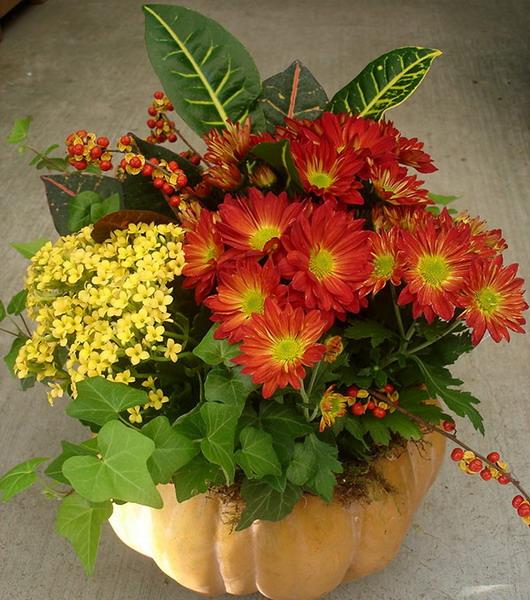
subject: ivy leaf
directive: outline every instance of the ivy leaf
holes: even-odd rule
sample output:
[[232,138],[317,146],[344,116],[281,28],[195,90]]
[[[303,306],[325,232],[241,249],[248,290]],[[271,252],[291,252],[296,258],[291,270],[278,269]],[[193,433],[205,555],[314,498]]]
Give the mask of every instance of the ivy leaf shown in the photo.
[[363,425],[367,432],[371,437],[374,442],[378,445],[388,446],[391,439],[390,431],[384,422],[386,419],[381,420],[370,415],[365,415],[363,418]]
[[156,448],[154,442],[146,436],[116,420],[106,423],[98,433],[98,448],[102,459],[92,456],[75,456],[66,460],[63,466],[63,473],[77,492],[91,502],[101,502],[111,499],[142,504],[156,508],[161,508],[162,500],[154,484],[147,467],[147,461]]
[[241,495],[245,501],[245,507],[236,528],[236,532],[242,530],[250,526],[257,519],[272,521],[276,521],[280,520],[289,514],[293,509],[297,501],[301,498],[302,492],[301,488],[288,482],[283,492],[276,491],[269,483],[262,481],[254,481],[246,479],[243,483],[241,489]]
[[7,138],[6,137],[6,142],[10,144],[20,144],[26,140],[29,130],[32,119],[29,115],[28,117],[20,119],[15,119],[14,123],[10,132]]
[[233,366],[230,360],[239,354],[239,345],[231,344],[224,339],[215,339],[214,334],[218,327],[217,325],[213,325],[198,345],[193,349],[193,354],[205,362],[206,364],[214,366],[224,363],[228,366]]
[[20,493],[33,485],[37,479],[36,471],[39,465],[49,459],[46,458],[33,458],[17,465],[11,469],[0,478],[0,498],[5,502],[9,501],[12,497]]
[[235,123],[246,116],[261,91],[261,78],[252,58],[238,40],[216,22],[196,12],[180,6],[152,4],[143,6],[146,16],[146,45],[150,61],[180,117],[199,134],[204,134],[213,127],[223,128],[229,118]]
[[71,233],[78,231],[88,225],[96,222],[108,214],[119,211],[121,202],[119,194],[115,193],[104,199],[98,194],[92,191],[82,191],[73,198],[69,204],[68,209],[69,214],[68,221],[68,227]]
[[94,456],[98,453],[97,438],[92,438],[80,444],[74,444],[67,441],[61,441],[62,453],[49,464],[45,471],[46,475],[55,480],[68,486],[70,483],[63,474],[62,469],[64,462],[69,458],[75,456]]
[[263,142],[258,144],[252,148],[251,154],[267,163],[285,179],[284,188],[295,192],[303,190],[299,175],[293,160],[290,149],[289,141],[285,139],[277,142]]
[[27,294],[27,290],[21,290],[11,299],[7,307],[7,313],[11,315],[19,315],[25,310],[26,306]]
[[294,449],[293,458],[288,467],[286,474],[289,481],[296,485],[303,486],[314,475],[316,468],[316,456],[313,447],[305,443],[296,443]]
[[251,479],[256,478],[260,479],[268,475],[280,476],[282,472],[281,466],[273,447],[272,436],[266,432],[251,426],[247,426],[241,431],[240,440],[242,448],[236,452],[235,457],[236,461],[243,469],[247,478]]
[[155,483],[168,483],[171,479],[172,475],[179,469],[190,462],[198,453],[199,449],[191,440],[175,431],[166,416],[159,416],[154,419],[142,427],[142,433],[149,438],[155,443],[155,449],[152,455],[148,460],[147,465]]
[[70,416],[79,420],[89,422],[101,426],[117,417],[122,412],[128,408],[147,403],[147,396],[146,392],[136,389],[128,385],[109,381],[101,376],[85,379],[77,384],[78,395],[66,408],[66,413]]
[[205,399],[208,401],[215,401],[233,405],[242,408],[250,392],[253,388],[250,377],[241,373],[240,369],[233,368],[229,370],[223,367],[216,367],[209,372],[206,378],[204,386]]
[[176,497],[179,502],[183,502],[198,494],[207,492],[209,485],[222,485],[225,481],[224,474],[218,465],[210,463],[202,456],[196,456],[194,459],[175,473],[172,478],[175,487]]
[[413,354],[410,358],[417,364],[424,378],[429,392],[433,397],[438,396],[447,406],[452,411],[462,417],[468,417],[475,428],[484,435],[484,427],[482,417],[474,405],[479,403],[480,401],[467,391],[461,391],[452,388],[462,385],[462,381],[453,377],[447,368],[429,365]]
[[395,337],[394,333],[376,321],[372,320],[357,320],[353,321],[350,321],[350,325],[345,330],[343,335],[347,338],[356,340],[365,339],[370,339],[372,347],[376,347],[386,340]]
[[100,503],[93,503],[77,494],[73,493],[63,499],[58,511],[56,523],[56,531],[70,542],[81,562],[87,575],[91,575],[93,572],[103,523],[109,519],[113,511],[112,503],[108,501]]
[[178,418],[173,425],[173,429],[178,433],[192,440],[201,440],[205,435],[205,424],[200,412],[200,406],[196,405],[193,409],[179,417]]
[[200,413],[204,421],[206,428],[206,436],[200,443],[201,449],[205,457],[211,462],[220,466],[224,473],[227,485],[234,481],[235,470],[234,447],[237,420],[241,413],[241,408],[233,405],[217,403],[218,402],[208,402],[200,407]]
[[267,123],[271,126],[283,124],[286,117],[300,119],[315,120],[321,113],[329,100],[324,90],[311,73],[300,61],[294,61],[287,69],[266,79],[263,83],[263,91],[259,100],[262,106]]
[[393,50],[381,56],[367,65],[363,71],[333,97],[329,105],[329,110],[336,113],[346,112],[376,120],[380,119],[387,110],[400,104],[410,96],[419,85],[427,73],[433,60],[442,53],[438,50],[418,47],[406,47]]
[[333,490],[336,483],[336,474],[343,471],[342,465],[338,459],[338,451],[337,446],[319,440],[315,434],[311,434],[305,438],[304,444],[308,446],[312,451],[315,458],[316,468],[313,474],[305,484],[305,487],[322,497],[326,502],[331,502],[333,495]]
[[18,251],[22,256],[29,259],[33,257],[49,240],[45,238],[38,238],[38,239],[25,243],[11,243],[11,247]]

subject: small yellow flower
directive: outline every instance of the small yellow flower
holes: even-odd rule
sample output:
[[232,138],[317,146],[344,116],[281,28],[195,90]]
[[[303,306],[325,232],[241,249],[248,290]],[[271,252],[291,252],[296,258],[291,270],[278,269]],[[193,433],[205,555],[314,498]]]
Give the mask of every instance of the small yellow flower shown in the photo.
[[151,389],[156,389],[156,383],[154,378],[152,377],[154,376],[147,376],[149,377],[142,382],[142,386]]
[[163,340],[163,335],[165,331],[164,327],[161,325],[148,325],[146,329],[145,338],[146,343],[152,343],[159,342]]
[[138,423],[138,424],[142,423],[143,419],[140,410],[141,412],[141,407],[139,406],[134,406],[136,407],[128,408],[127,410],[129,414],[129,421],[132,423]]
[[114,382],[127,384],[136,381],[136,379],[131,373],[129,369],[125,369],[127,370],[114,374],[116,375],[110,375],[106,378]]
[[138,343],[134,346],[130,347],[125,350],[125,354],[130,358],[132,365],[137,365],[143,360],[147,360],[149,357],[149,353],[143,349],[142,344]]
[[169,338],[166,343],[166,348],[164,352],[164,356],[173,362],[177,362],[178,358],[178,354],[182,351],[182,344],[176,343],[173,339]]
[[48,401],[51,407],[54,405],[54,400],[63,397],[65,392],[61,385],[57,383],[49,383],[50,390],[47,395]]
[[162,408],[163,404],[169,402],[169,397],[165,396],[163,390],[159,389],[154,390],[150,390],[148,394],[149,402],[146,406],[154,408],[155,410],[159,410]]

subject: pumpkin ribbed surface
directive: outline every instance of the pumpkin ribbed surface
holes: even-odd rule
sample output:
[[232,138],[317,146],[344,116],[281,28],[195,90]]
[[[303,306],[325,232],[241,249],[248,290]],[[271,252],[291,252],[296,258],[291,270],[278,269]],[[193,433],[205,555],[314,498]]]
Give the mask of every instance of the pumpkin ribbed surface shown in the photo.
[[441,435],[425,435],[426,444],[418,445],[412,443],[394,460],[383,458],[376,461],[376,469],[391,486],[391,491],[370,502],[353,501],[348,504],[337,501],[327,504],[318,497],[306,495],[298,502],[292,513],[279,522],[257,521],[247,530],[233,532],[233,516],[227,503],[213,494],[201,494],[183,503],[177,503],[172,485],[158,486],[165,505],[159,510],[130,503],[116,506],[110,521],[113,528],[122,541],[135,550],[154,559],[161,570],[182,585],[202,594],[213,596],[229,593],[239,595],[249,594],[259,591],[271,600],[312,600],[330,591],[343,582],[353,580],[382,569],[394,558],[410,525],[412,516],[437,474],[444,454],[445,442]]

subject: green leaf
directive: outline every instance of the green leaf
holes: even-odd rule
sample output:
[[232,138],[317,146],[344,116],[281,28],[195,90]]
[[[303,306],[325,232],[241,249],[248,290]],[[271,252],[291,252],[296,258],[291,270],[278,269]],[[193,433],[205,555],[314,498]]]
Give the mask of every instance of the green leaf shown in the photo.
[[162,507],[162,500],[153,482],[147,466],[147,461],[156,448],[154,442],[143,434],[115,420],[106,423],[98,433],[98,447],[101,458],[90,456],[75,456],[66,460],[63,466],[63,473],[77,492],[91,502],[101,502],[111,499],[137,503],[158,508]]
[[365,441],[365,437],[366,431],[364,427],[360,418],[348,415],[344,418],[344,425],[346,430],[368,450],[368,446]]
[[367,432],[371,437],[375,444],[379,445],[388,446],[391,439],[391,434],[389,429],[384,422],[387,419],[379,419],[370,415],[365,415],[363,418],[363,425]]
[[459,198],[458,196],[447,196],[430,193],[428,195],[430,200],[432,200],[435,204],[443,206],[446,206],[453,202]]
[[237,463],[241,466],[248,479],[256,478],[260,479],[268,475],[280,476],[282,472],[281,466],[273,447],[272,436],[266,432],[251,426],[247,426],[241,431],[240,440],[242,448],[236,452],[235,458]]
[[250,377],[241,373],[239,369],[233,368],[229,370],[223,367],[216,367],[209,372],[206,378],[204,386],[205,399],[208,401],[214,401],[233,405],[242,408],[250,392],[253,388]]
[[19,352],[21,348],[26,342],[30,338],[21,335],[14,338],[9,351],[4,357],[4,360],[11,375],[16,377],[14,370],[14,366]]
[[224,127],[228,118],[235,122],[245,116],[261,91],[261,79],[253,60],[241,43],[216,22],[196,12],[180,6],[153,4],[144,6],[146,17],[146,45],[150,60],[177,112],[186,123],[199,134],[203,134],[213,127]]
[[25,141],[27,137],[32,119],[29,115],[28,117],[20,119],[15,119],[14,123],[10,132],[6,140],[7,143],[12,144],[19,144]]
[[287,479],[295,485],[303,486],[314,474],[316,470],[316,456],[313,447],[305,443],[295,443],[293,458],[286,471]]
[[427,73],[433,60],[441,55],[441,51],[435,49],[416,47],[405,47],[393,50],[381,56],[366,66],[364,70],[333,97],[329,105],[329,110],[336,113],[347,112],[376,120],[380,119],[387,110],[400,104],[410,96],[419,85]]
[[75,232],[90,224],[94,223],[106,215],[120,210],[120,197],[118,193],[114,193],[104,199],[98,194],[92,191],[83,191],[76,195],[71,201],[68,207],[69,214],[68,225],[70,232]]
[[70,483],[63,474],[62,469],[65,461],[72,456],[94,456],[98,453],[97,438],[92,438],[80,444],[74,444],[67,441],[61,441],[62,453],[50,463],[45,470],[45,474],[49,477],[57,481],[66,485],[69,485]]
[[11,315],[19,315],[25,310],[26,306],[27,294],[27,290],[21,290],[11,299],[7,307],[7,313]]
[[38,239],[25,243],[11,243],[11,247],[18,251],[22,256],[29,259],[33,257],[49,240],[45,238],[38,238]]
[[142,427],[142,433],[151,439],[155,444],[155,450],[152,455],[148,460],[147,466],[155,483],[168,483],[171,479],[172,475],[179,469],[190,462],[199,452],[199,448],[191,441],[186,437],[176,432],[171,426],[166,416],[159,416],[154,419]]
[[179,470],[174,474],[172,479],[175,487],[176,497],[179,502],[183,502],[198,494],[207,492],[210,485],[221,485],[225,482],[225,478],[220,467],[207,461],[203,456],[196,456],[193,460]]
[[289,141],[285,139],[278,142],[263,142],[258,144],[252,148],[251,154],[264,161],[276,170],[285,179],[284,188],[290,191],[298,191],[302,190],[302,186],[299,175],[293,160],[290,149]]
[[66,408],[66,413],[71,417],[98,425],[102,425],[116,418],[122,412],[131,407],[147,403],[147,393],[122,383],[111,382],[100,376],[86,379],[77,384],[78,395]]
[[479,403],[479,400],[473,396],[469,392],[453,389],[454,387],[462,385],[462,381],[453,377],[449,371],[443,367],[429,365],[413,354],[410,357],[418,366],[424,378],[428,390],[432,396],[438,396],[447,406],[450,410],[463,417],[468,417],[475,428],[484,435],[484,427],[482,417],[474,405]]
[[461,355],[470,352],[474,347],[471,341],[471,334],[467,331],[461,334],[452,334],[446,335],[437,342],[432,345],[425,350],[429,357],[429,361],[437,364],[448,365],[453,364]]
[[231,344],[223,338],[219,340],[214,338],[215,332],[219,326],[213,325],[198,345],[193,349],[193,354],[209,365],[217,365],[224,363],[228,366],[233,366],[230,360],[239,354],[239,345]]
[[1,322],[6,318],[7,312],[6,314],[6,309],[4,304],[3,301],[0,300],[0,322]]
[[192,440],[201,440],[205,435],[205,424],[200,412],[200,406],[196,405],[193,409],[179,417],[178,418],[173,425],[173,429],[178,433]]
[[319,116],[326,106],[328,99],[324,90],[311,73],[300,61],[294,61],[287,69],[266,79],[263,83],[263,91],[259,100],[262,106],[268,125],[283,125],[285,117],[314,120]]
[[356,320],[350,321],[350,325],[345,330],[343,335],[347,338],[356,340],[365,339],[370,339],[372,347],[376,347],[386,340],[395,337],[394,333],[376,321],[367,319],[369,320]]
[[213,402],[208,402],[200,407],[200,413],[204,421],[206,428],[206,436],[200,443],[203,454],[209,461],[220,466],[225,474],[226,484],[233,482],[235,471],[234,446],[237,421],[241,413],[241,407]]
[[402,413],[395,411],[395,412],[387,414],[384,419],[385,425],[394,433],[399,435],[403,438],[407,440],[411,439],[415,440],[419,440],[422,438],[422,434],[417,424],[411,419]]
[[37,479],[36,471],[39,465],[49,459],[46,458],[34,458],[18,464],[6,473],[0,479],[0,497],[5,503],[14,496],[25,490],[33,485]]
[[269,484],[263,481],[244,480],[241,489],[241,494],[245,502],[245,508],[235,530],[239,531],[249,527],[256,519],[272,521],[276,521],[280,520],[289,514],[293,509],[298,500],[301,498],[302,492],[301,488],[288,482],[284,491],[280,492],[276,490]]
[[56,531],[70,542],[84,568],[86,574],[90,576],[93,572],[103,523],[109,519],[113,511],[112,503],[108,501],[100,503],[92,503],[74,492],[63,499],[58,511],[56,523]]
[[399,395],[399,404],[405,409],[417,416],[430,423],[438,424],[443,420],[450,417],[444,414],[440,407],[428,401],[430,397],[429,393],[416,387],[406,389],[400,390]]
[[334,487],[336,483],[336,474],[343,471],[342,465],[338,459],[338,451],[337,446],[319,440],[315,434],[311,434],[305,438],[304,444],[311,448],[315,459],[316,468],[313,474],[305,484],[305,487],[317,494],[329,503],[332,500]]

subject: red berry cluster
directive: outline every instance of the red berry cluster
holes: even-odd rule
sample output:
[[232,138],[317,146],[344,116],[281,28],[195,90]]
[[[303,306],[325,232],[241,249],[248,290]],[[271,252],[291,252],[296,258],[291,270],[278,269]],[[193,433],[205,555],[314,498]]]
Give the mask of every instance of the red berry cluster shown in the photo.
[[78,130],[67,137],[65,141],[67,150],[67,158],[69,163],[77,170],[83,170],[87,168],[89,164],[97,165],[103,172],[112,169],[111,154],[107,150],[110,140],[106,137],[97,137],[95,133],[84,130]]
[[148,113],[150,117],[147,121],[147,125],[150,130],[150,134],[146,140],[151,143],[177,142],[177,135],[175,131],[175,122],[169,119],[166,113],[174,110],[173,106],[166,95],[161,91],[156,91],[153,95],[153,100],[148,109]]
[[399,395],[392,384],[386,384],[380,391],[385,393],[390,401],[388,403],[373,397],[367,389],[360,389],[355,386],[348,387],[346,394],[349,398],[350,410],[353,415],[358,416],[364,415],[369,410],[375,418],[383,419],[387,414],[387,412],[392,412],[395,410],[392,405],[398,403],[399,399]]
[[526,524],[530,526],[530,502],[521,495],[516,495],[512,500],[512,505],[519,515]]
[[153,186],[164,194],[170,206],[175,207],[179,205],[181,200],[180,196],[176,193],[186,186],[188,182],[187,176],[175,161],[171,161],[159,160],[155,158],[150,158],[142,167],[140,172],[143,176],[151,178]]
[[498,452],[492,452],[487,455],[487,461],[496,465],[499,469],[494,468],[491,464],[485,464],[472,450],[467,450],[457,447],[451,453],[451,459],[459,463],[459,468],[464,472],[470,474],[480,473],[481,478],[486,481],[493,479],[497,480],[500,484],[505,485],[510,483],[511,479],[506,473],[509,469],[508,464],[502,461]]
[[190,150],[186,150],[188,151],[183,151],[179,153],[180,156],[185,159],[192,163],[193,165],[197,166],[199,165],[201,161],[201,156]]

